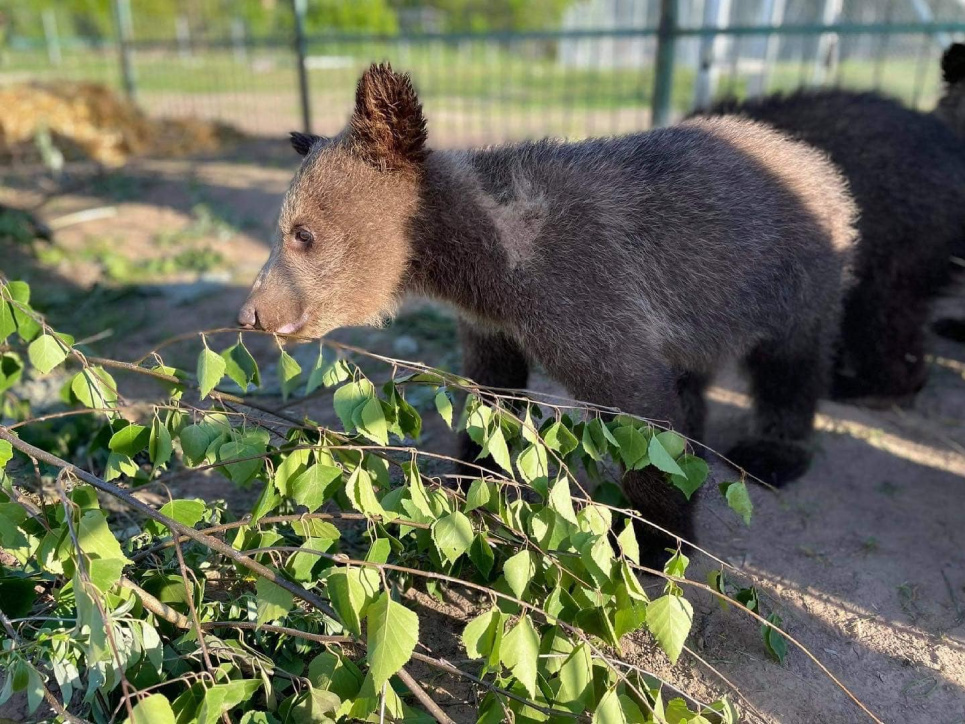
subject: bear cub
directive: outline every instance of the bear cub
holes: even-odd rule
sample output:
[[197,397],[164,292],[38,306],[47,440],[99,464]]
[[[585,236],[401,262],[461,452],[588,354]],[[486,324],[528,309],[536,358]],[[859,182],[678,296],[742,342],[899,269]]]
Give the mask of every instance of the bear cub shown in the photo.
[[[332,139],[293,134],[293,146],[305,157],[282,204],[277,241],[239,316],[240,323],[283,334],[318,337],[339,326],[376,323],[391,314],[405,293],[423,294],[455,306],[462,320],[467,375],[486,386],[524,388],[530,363],[538,363],[575,397],[663,422],[695,438],[702,436],[704,388],[710,376],[727,357],[743,357],[750,375],[754,408],[753,433],[727,454],[734,462],[770,483],[780,484],[803,473],[809,462],[813,416],[825,384],[855,237],[856,210],[841,176],[821,153],[750,121],[730,119],[695,120],[647,133],[569,143],[548,140],[466,151],[431,151],[427,145],[426,119],[409,77],[377,64],[362,74],[348,128]],[[675,535],[693,539],[691,507],[664,474],[651,468],[624,473],[623,486],[629,500],[648,520]],[[640,525],[641,544],[656,553],[677,540]]]

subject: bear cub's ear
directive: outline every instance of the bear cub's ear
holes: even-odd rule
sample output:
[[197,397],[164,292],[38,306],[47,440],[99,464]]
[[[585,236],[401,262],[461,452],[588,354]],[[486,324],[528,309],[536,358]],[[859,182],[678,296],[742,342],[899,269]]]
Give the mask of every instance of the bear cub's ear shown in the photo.
[[943,55],[941,64],[944,80],[951,85],[965,80],[965,44],[959,43],[954,43],[947,49]]
[[427,129],[422,107],[408,74],[395,73],[388,63],[371,66],[362,76],[357,86],[356,103],[350,123],[350,136],[353,142],[353,149],[369,161],[386,170],[398,170],[416,166],[426,159]]
[[314,145],[327,139],[323,137],[292,131],[290,134],[290,142],[295,151],[302,156],[306,156]]

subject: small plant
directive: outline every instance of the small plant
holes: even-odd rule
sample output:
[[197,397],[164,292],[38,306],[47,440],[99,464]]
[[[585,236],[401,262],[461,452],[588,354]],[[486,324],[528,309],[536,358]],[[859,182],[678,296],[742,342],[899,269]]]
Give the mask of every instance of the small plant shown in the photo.
[[[97,357],[51,327],[30,308],[28,285],[15,281],[0,286],[0,391],[7,399],[0,434],[0,628],[0,701],[25,691],[31,712],[45,705],[65,721],[216,722],[450,721],[445,699],[426,690],[426,671],[469,682],[479,721],[737,722],[740,712],[728,697],[709,703],[670,694],[661,682],[623,660],[621,638],[646,629],[673,663],[684,652],[694,613],[684,590],[701,588],[759,621],[766,652],[780,662],[788,649],[776,613],[764,618],[757,589],[731,587],[726,563],[704,584],[685,578],[689,561],[682,548],[668,552],[662,571],[645,567],[632,524],[640,515],[614,505],[613,464],[654,465],[689,496],[706,481],[707,467],[680,436],[636,418],[581,405],[551,405],[488,390],[452,374],[370,355],[389,376],[378,384],[335,345],[321,346],[315,363],[305,369],[280,347],[278,379],[284,399],[330,391],[341,430],[255,402],[241,395],[262,385],[260,368],[240,337],[221,350],[214,333],[199,334],[200,349],[194,371],[174,369],[156,352],[133,364]],[[423,418],[406,399],[415,390],[427,391],[446,425],[463,427],[495,462],[467,478],[426,472],[443,458],[418,447]],[[207,472],[260,491],[251,511],[238,519],[223,504],[190,496],[151,506],[132,493]],[[456,664],[421,645],[430,613],[417,605],[420,596],[442,597],[455,589],[475,603],[467,618],[448,622],[464,653]],[[62,374],[64,409],[34,418],[15,393],[24,374]],[[154,379],[166,392],[154,405],[131,407],[114,376],[122,373]],[[747,522],[752,508],[742,481],[720,486],[730,506]],[[637,578],[645,572],[666,581],[658,597],[649,596]],[[594,497],[582,490],[577,469],[598,480]],[[455,395],[468,395],[461,421],[454,411]]]

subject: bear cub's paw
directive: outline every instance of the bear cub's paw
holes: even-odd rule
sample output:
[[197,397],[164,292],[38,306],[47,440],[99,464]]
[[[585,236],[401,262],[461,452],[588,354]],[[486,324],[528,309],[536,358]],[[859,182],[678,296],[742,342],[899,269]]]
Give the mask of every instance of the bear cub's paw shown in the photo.
[[757,439],[740,442],[725,455],[731,463],[766,483],[779,487],[800,477],[807,471],[811,461],[812,453],[809,447],[801,443],[776,440]]

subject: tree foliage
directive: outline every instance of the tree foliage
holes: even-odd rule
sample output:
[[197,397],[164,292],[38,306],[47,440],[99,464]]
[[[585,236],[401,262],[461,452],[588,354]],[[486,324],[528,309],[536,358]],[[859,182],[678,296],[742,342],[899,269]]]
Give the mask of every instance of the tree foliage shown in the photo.
[[[666,473],[666,484],[694,490],[706,476],[681,438],[630,415],[604,415],[593,407],[548,405],[510,399],[453,375],[396,361],[379,384],[351,359],[321,350],[312,369],[282,370],[279,384],[291,396],[330,390],[341,430],[226,391],[255,389],[262,377],[241,336],[221,349],[216,334],[198,335],[196,373],[168,366],[157,352],[134,364],[99,358],[53,329],[30,306],[26,284],[0,285],[0,346],[5,423],[0,428],[0,620],[2,630],[0,702],[23,691],[33,712],[43,705],[94,721],[215,722],[225,716],[240,722],[447,721],[421,683],[429,670],[467,681],[478,701],[478,721],[735,722],[739,712],[728,698],[707,704],[669,694],[660,681],[623,661],[621,639],[634,632],[650,636],[674,663],[684,650],[694,615],[684,587],[702,587],[761,620],[761,649],[782,660],[788,650],[774,618],[763,620],[757,590],[725,584],[723,564],[706,585],[685,579],[688,561],[682,550],[668,551],[661,594],[652,598],[639,581],[641,552],[630,520],[640,516],[622,508],[611,475],[618,461],[655,466]],[[480,467],[476,477],[454,486],[442,459],[418,447],[423,420],[418,407],[466,429],[492,454],[498,470]],[[236,519],[221,502],[186,496],[150,506],[131,494],[206,473],[258,491],[249,513]],[[455,666],[419,646],[440,615],[418,604],[421,595],[443,598],[452,590],[474,601],[475,612],[443,625],[456,630],[468,664]],[[32,417],[18,391],[24,377],[61,376],[64,408],[52,418]],[[163,391],[149,408],[130,406],[122,385],[132,374],[156,381]],[[722,490],[740,516],[750,516],[750,499],[731,484]],[[453,393],[468,394],[461,421],[451,421]],[[595,496],[586,495],[579,481],[586,476],[597,481]]]

